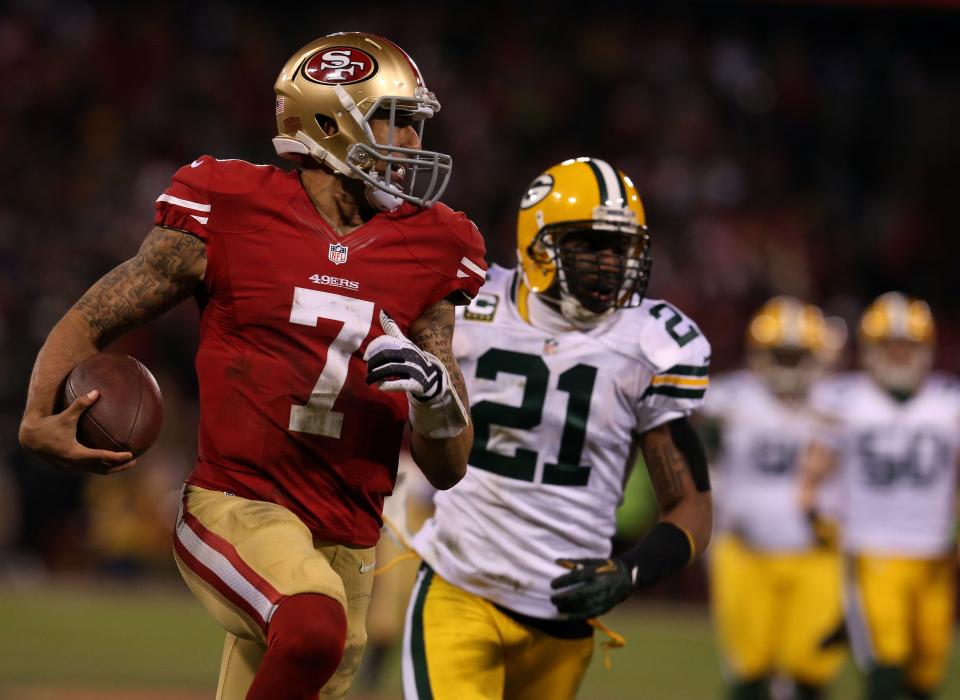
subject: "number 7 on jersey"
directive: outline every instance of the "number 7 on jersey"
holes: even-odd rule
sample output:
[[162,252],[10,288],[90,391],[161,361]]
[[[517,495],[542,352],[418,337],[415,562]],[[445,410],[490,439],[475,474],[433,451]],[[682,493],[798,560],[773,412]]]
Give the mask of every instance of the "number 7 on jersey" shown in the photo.
[[343,326],[328,348],[326,363],[305,405],[291,405],[289,430],[334,438],[340,437],[344,414],[333,410],[333,406],[346,380],[350,357],[359,347],[370,331],[374,313],[374,304],[369,301],[347,297],[327,292],[296,287],[289,321],[296,324],[315,327],[320,318],[342,322]]

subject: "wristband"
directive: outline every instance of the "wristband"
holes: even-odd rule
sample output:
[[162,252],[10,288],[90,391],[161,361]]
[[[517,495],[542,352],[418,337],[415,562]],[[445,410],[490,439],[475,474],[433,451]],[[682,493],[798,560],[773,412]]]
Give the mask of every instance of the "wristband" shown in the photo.
[[422,399],[408,392],[409,420],[414,431],[430,439],[447,439],[455,437],[461,433],[469,423],[468,414],[451,382],[445,366],[430,353],[422,353],[435,362],[440,371],[439,385],[434,396],[428,399]]
[[694,550],[692,538],[685,530],[670,522],[659,522],[636,547],[623,554],[620,558],[626,565],[630,573],[632,583],[637,587],[652,585],[684,568],[693,560]]

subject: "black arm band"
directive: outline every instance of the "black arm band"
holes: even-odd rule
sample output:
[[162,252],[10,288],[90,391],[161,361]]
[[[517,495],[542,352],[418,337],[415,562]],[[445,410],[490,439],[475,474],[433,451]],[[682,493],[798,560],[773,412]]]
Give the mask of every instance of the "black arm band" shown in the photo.
[[668,423],[672,439],[674,444],[683,456],[691,473],[693,482],[698,492],[710,492],[710,484],[707,459],[702,443],[697,434],[686,418],[679,418]]
[[669,522],[659,522],[637,546],[623,554],[620,558],[628,567],[634,585],[638,587],[652,585],[684,568],[690,563],[693,554],[689,537],[682,529]]

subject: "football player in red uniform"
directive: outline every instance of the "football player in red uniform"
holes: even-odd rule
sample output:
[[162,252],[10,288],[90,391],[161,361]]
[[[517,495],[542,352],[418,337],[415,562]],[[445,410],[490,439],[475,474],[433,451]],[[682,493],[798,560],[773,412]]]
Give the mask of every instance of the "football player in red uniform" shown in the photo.
[[123,334],[192,296],[202,312],[196,367],[200,386],[199,455],[186,485],[175,537],[175,559],[189,587],[227,632],[217,697],[226,700],[302,700],[345,695],[361,656],[383,498],[391,492],[404,424],[411,422],[413,456],[434,487],[449,488],[464,475],[472,437],[463,379],[451,352],[455,305],[469,302],[485,279],[484,246],[478,230],[465,216],[437,203],[449,177],[451,157],[421,149],[422,126],[441,107],[410,57],[392,42],[370,34],[348,33],[323,37],[295,53],[276,81],[277,152],[299,163],[294,171],[202,156],[180,169],[156,203],[155,224],[136,255],[100,279],[55,326],[37,357],[19,437],[25,448],[67,468],[106,473],[130,467],[132,454],[90,449],[76,443],[76,420],[99,397],[94,391],[54,414],[57,388],[70,369]]

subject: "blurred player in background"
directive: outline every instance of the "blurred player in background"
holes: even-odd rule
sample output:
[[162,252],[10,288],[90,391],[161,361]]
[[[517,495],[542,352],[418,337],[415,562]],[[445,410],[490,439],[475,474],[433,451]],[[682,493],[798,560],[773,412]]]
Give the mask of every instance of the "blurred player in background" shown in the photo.
[[54,415],[57,387],[71,368],[125,333],[191,296],[201,304],[201,332],[196,364],[200,388],[199,457],[186,487],[175,539],[176,561],[191,590],[227,632],[217,697],[226,700],[302,700],[345,695],[360,659],[383,499],[392,489],[403,430],[409,416],[413,457],[435,487],[448,488],[463,476],[472,439],[462,378],[451,353],[454,305],[469,302],[484,280],[483,242],[472,222],[437,202],[449,177],[450,157],[421,149],[422,126],[440,107],[409,55],[386,39],[359,32],[323,37],[295,53],[276,80],[277,152],[300,166],[295,171],[203,156],[180,169],[157,200],[155,224],[136,256],[98,281],[56,325],[37,358],[20,435],[24,447],[66,467],[103,473],[130,466],[131,454],[87,449],[76,442],[76,420],[97,398],[95,391]]
[[400,457],[396,482],[393,492],[384,502],[383,515],[385,526],[376,547],[377,571],[367,618],[368,641],[361,667],[357,675],[357,689],[377,689],[393,685],[384,675],[391,652],[400,645],[402,639],[406,607],[420,564],[419,558],[409,550],[403,538],[406,533],[415,533],[431,513],[434,490],[419,471],[408,450],[403,450]]
[[[603,160],[581,157],[552,167],[536,178],[522,198],[518,220],[518,269],[492,268],[481,293],[458,315],[455,351],[470,386],[475,434],[468,475],[455,490],[436,494],[436,511],[412,541],[425,562],[411,597],[404,642],[403,679],[406,699],[574,698],[592,655],[592,628],[588,621],[613,609],[638,587],[650,585],[684,568],[706,549],[713,516],[704,452],[686,417],[701,404],[708,383],[709,343],[692,321],[666,302],[643,299],[651,261],[643,207],[631,180]],[[642,450],[662,511],[659,523],[635,548],[611,558],[616,510],[638,447]]]
[[801,499],[808,508],[816,502],[819,485],[829,473],[838,469],[842,483],[842,546],[847,559],[845,602],[849,635],[857,660],[868,674],[866,699],[885,700],[906,696],[917,700],[931,697],[943,678],[951,644],[956,592],[954,520],[960,435],[960,384],[953,378],[931,372],[935,335],[934,323],[926,302],[897,293],[887,293],[875,300],[862,317],[859,330],[861,371],[826,380],[814,393],[815,405],[838,422],[832,450],[823,450],[807,463]]
[[845,654],[835,647],[824,649],[820,645],[842,622],[840,558],[836,549],[817,539],[807,515],[796,500],[802,457],[815,437],[828,428],[808,404],[808,391],[838,349],[835,336],[819,308],[790,297],[775,297],[752,318],[747,333],[747,369],[715,378],[703,410],[719,433],[715,491],[718,533],[710,555],[711,600],[718,639],[731,687],[731,700],[768,699],[771,680],[777,675],[792,680],[795,698],[818,699],[839,671]]

